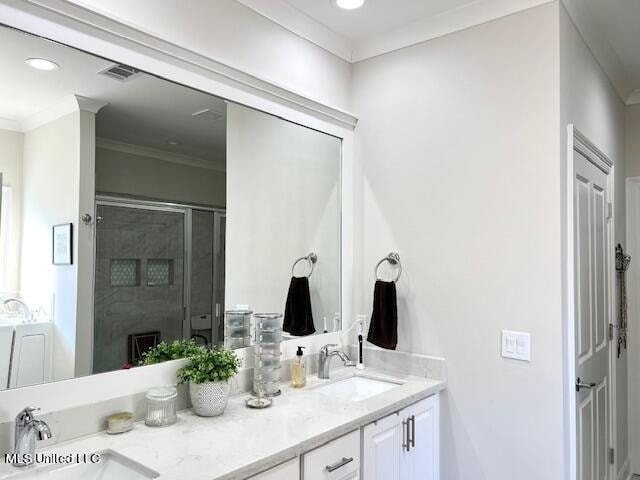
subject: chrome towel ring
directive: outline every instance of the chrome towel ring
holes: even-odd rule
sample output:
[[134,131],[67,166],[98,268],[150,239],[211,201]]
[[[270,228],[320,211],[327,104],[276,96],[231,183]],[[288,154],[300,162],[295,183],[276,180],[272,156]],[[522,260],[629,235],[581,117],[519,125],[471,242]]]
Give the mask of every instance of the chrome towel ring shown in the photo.
[[293,264],[291,271],[292,276],[295,276],[294,271],[297,264],[302,261],[305,260],[308,262],[310,269],[309,273],[305,276],[308,278],[311,276],[314,270],[314,266],[317,261],[317,254],[314,252],[310,252],[308,255],[298,258]]
[[374,273],[376,280],[382,280],[378,275],[378,270],[381,264],[386,261],[393,265],[397,265],[398,271],[396,277],[393,281],[394,283],[398,281],[401,276],[402,272],[402,265],[400,259],[399,254],[395,252],[390,252],[387,256],[381,259],[375,266]]

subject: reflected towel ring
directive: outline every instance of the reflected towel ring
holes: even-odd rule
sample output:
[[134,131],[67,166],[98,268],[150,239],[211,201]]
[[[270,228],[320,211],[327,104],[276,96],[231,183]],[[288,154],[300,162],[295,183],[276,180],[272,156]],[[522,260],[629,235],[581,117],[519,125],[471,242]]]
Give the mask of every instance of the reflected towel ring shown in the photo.
[[294,278],[295,276],[294,271],[297,264],[301,261],[305,260],[309,263],[310,269],[309,273],[305,276],[308,278],[311,276],[314,270],[314,265],[317,261],[317,254],[311,251],[308,255],[298,258],[294,263],[292,267],[291,273]]
[[378,275],[378,270],[381,264],[386,261],[393,265],[397,265],[398,271],[396,277],[393,281],[395,284],[401,276],[402,272],[402,265],[400,259],[399,254],[395,252],[390,252],[387,256],[381,259],[375,266],[374,273],[376,280],[382,280]]

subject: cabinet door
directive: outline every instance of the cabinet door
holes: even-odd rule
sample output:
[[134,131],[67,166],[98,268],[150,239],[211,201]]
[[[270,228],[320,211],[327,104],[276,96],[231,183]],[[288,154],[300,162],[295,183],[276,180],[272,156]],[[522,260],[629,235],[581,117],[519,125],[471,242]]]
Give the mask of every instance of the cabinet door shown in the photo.
[[249,480],[281,480],[285,479],[290,480],[300,480],[300,467],[299,458],[297,457],[250,478]]
[[401,414],[395,413],[364,427],[363,434],[363,480],[397,480],[404,479],[401,475],[401,470],[400,466],[403,438]]
[[433,395],[403,410],[399,413],[408,423],[409,436],[410,440],[408,449],[402,449],[401,470],[401,479],[406,480],[439,480],[439,395]]

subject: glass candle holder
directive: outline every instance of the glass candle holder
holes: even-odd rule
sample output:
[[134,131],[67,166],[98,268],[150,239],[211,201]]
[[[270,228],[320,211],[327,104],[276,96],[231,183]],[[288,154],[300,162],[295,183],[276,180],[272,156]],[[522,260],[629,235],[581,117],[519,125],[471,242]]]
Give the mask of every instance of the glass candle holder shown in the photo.
[[172,425],[177,419],[176,411],[177,389],[172,386],[166,386],[164,387],[155,387],[151,389],[146,393],[147,407],[147,413],[145,419],[145,424],[149,426],[159,427]]

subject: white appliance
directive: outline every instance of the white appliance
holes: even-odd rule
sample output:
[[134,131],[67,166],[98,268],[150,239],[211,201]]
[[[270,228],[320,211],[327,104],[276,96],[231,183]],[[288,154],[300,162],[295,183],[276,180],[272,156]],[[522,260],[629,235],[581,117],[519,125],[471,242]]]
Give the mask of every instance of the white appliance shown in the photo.
[[15,330],[9,382],[9,387],[14,388],[44,383],[50,381],[52,343],[51,338],[52,326],[51,322],[38,322],[36,323],[22,323],[14,325]]
[[7,389],[9,380],[9,371],[11,360],[12,345],[14,332],[14,328],[13,324],[0,324],[0,391]]

